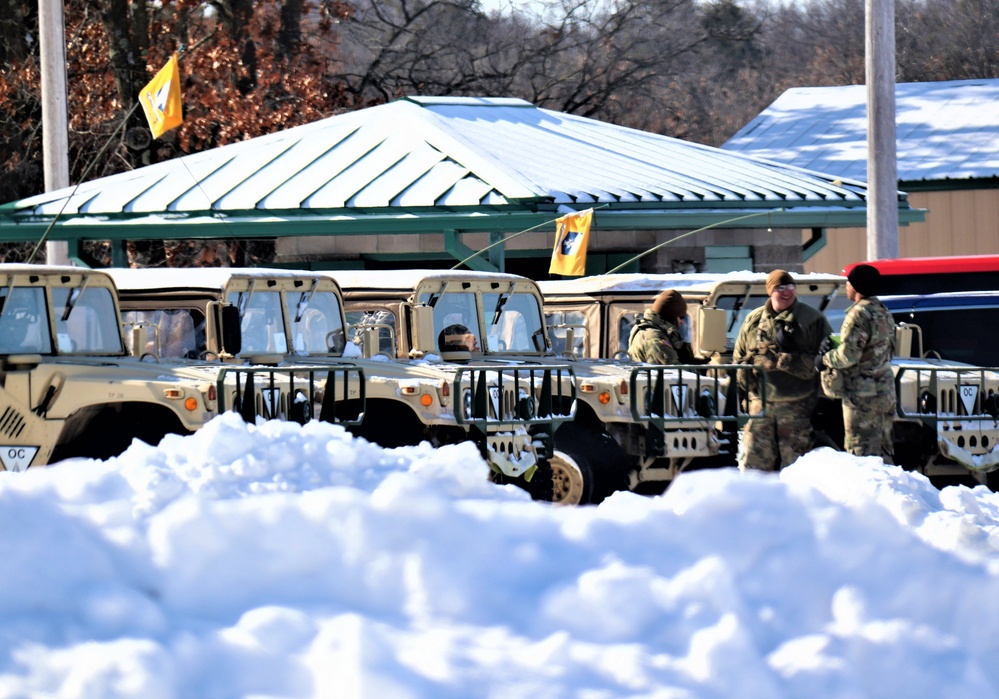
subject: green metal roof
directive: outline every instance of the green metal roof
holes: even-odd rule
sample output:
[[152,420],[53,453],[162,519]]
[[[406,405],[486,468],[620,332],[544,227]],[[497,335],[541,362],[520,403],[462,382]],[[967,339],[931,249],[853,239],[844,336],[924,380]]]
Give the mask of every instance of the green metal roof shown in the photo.
[[[541,109],[521,100],[502,98],[406,98],[384,105],[348,113],[287,130],[16,201],[0,206],[0,241],[37,239],[58,215],[50,240],[253,237],[461,232],[514,232],[541,225],[566,211],[602,207],[594,226],[601,230],[682,229],[711,225],[759,211],[758,220],[731,226],[828,227],[865,225],[867,188],[864,184],[582,117]],[[903,222],[922,220],[922,212],[910,209],[902,192],[898,201]]]

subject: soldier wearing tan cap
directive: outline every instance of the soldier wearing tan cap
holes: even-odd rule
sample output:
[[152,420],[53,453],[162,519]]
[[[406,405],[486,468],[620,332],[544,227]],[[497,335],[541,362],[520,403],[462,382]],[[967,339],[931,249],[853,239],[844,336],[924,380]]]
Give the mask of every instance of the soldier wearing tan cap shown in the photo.
[[734,362],[756,366],[765,376],[765,396],[753,372],[740,372],[740,386],[748,392],[750,414],[765,413],[765,417],[748,421],[744,431],[742,467],[772,471],[785,467],[813,448],[815,435],[811,420],[818,400],[819,374],[814,365],[820,344],[833,332],[829,323],[821,312],[797,300],[794,278],[785,270],[775,270],[767,276],[766,286],[769,298],[765,304],[749,313],[740,329],[733,355]]

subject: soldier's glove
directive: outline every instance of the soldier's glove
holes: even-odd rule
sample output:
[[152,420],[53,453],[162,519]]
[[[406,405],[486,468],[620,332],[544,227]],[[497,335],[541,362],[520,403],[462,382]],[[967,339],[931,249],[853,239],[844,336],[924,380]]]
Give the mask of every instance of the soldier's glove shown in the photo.
[[828,335],[821,340],[818,349],[818,353],[815,357],[814,361],[814,365],[817,372],[821,372],[825,367],[823,360],[824,354],[829,351],[832,345],[831,338]]
[[814,361],[814,367],[817,372],[821,372],[825,367],[823,361],[823,357],[824,353],[820,344],[820,352],[815,356]]
[[790,371],[794,368],[795,362],[795,358],[797,355],[785,352],[782,352],[777,354],[777,360],[775,365],[778,370],[786,371]]
[[795,329],[794,325],[782,324],[777,327],[776,337],[780,350],[787,353],[799,351],[794,337]]

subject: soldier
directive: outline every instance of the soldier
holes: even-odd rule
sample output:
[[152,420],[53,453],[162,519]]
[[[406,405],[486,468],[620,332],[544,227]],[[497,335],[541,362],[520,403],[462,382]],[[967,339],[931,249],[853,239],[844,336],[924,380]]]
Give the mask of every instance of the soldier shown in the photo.
[[834,349],[829,349],[829,342],[824,342],[816,361],[816,369],[827,367],[840,370],[843,383],[844,450],[859,456],[881,456],[887,464],[893,463],[892,423],[896,410],[896,396],[894,378],[890,362],[894,352],[894,322],[890,312],[877,297],[880,275],[879,269],[863,263],[854,267],[848,277],[846,288],[849,300],[854,302],[846,312],[841,332],[842,342]]
[[460,351],[477,352],[479,349],[475,335],[464,325],[460,324],[452,324],[442,330],[439,336],[438,341],[439,346],[442,351]]
[[739,371],[739,386],[748,392],[749,412],[756,415],[764,414],[765,397],[765,416],[750,420],[744,428],[742,467],[771,471],[787,466],[814,446],[814,431],[812,417],[818,400],[819,376],[814,359],[822,340],[830,335],[832,327],[821,312],[797,300],[794,280],[788,272],[777,269],[768,274],[766,285],[769,298],[765,304],[749,313],[742,326],[736,342],[733,358],[736,363],[751,364],[765,375],[766,395],[762,394],[754,372]]
[[681,329],[685,325],[687,305],[681,294],[674,290],[670,289],[661,292],[650,308],[646,309],[643,315],[632,329],[629,338],[628,356],[634,361],[665,365],[672,364],[687,364],[695,362],[689,342],[685,341]]

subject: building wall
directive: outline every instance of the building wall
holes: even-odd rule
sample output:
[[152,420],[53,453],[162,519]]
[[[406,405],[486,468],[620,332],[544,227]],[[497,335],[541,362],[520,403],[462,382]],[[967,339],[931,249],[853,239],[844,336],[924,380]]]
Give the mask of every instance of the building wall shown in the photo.
[[[717,256],[725,248],[750,251],[754,271],[768,271],[779,267],[794,272],[804,271],[798,229],[743,228],[737,229],[718,228],[687,235],[691,231],[679,230],[592,231],[588,251],[604,268],[590,270],[589,259],[587,265],[589,273],[600,273],[658,245],[666,244],[643,257],[629,270],[653,273],[703,271],[706,267],[706,252]],[[276,242],[277,263],[292,263],[328,261],[360,261],[366,256],[393,256],[392,267],[406,267],[406,261],[395,256],[422,255],[412,266],[425,265],[429,254],[439,253],[439,259],[446,261],[444,234],[405,235],[378,235],[278,238]],[[556,232],[533,231],[509,239],[505,246],[508,252],[524,251],[537,259],[534,265],[508,257],[507,270],[517,272],[517,268],[546,269]],[[464,234],[460,241],[473,251],[488,247],[489,234]]]
[[[899,257],[910,257],[989,254],[999,253],[999,189],[974,189],[913,193],[908,197],[912,208],[928,209],[925,222],[899,227]],[[840,273],[846,265],[867,259],[866,229],[856,228],[828,229],[826,246],[803,264],[806,272]],[[803,241],[810,237],[810,232],[806,231],[801,235]]]

